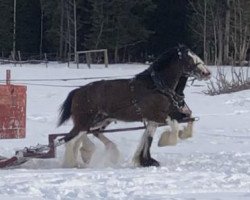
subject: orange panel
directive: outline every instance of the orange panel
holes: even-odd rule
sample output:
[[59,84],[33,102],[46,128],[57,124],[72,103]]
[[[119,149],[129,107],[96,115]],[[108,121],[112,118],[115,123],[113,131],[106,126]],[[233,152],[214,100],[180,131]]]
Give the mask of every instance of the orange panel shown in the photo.
[[24,138],[25,137],[26,129],[26,90],[27,90],[26,86],[12,85],[7,84],[9,85],[0,85],[0,139],[20,138]]

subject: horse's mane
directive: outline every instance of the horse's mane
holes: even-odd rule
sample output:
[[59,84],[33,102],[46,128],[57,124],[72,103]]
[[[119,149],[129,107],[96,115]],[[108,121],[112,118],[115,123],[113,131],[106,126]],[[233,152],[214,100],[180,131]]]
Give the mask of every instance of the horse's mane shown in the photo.
[[151,64],[149,68],[138,74],[136,76],[137,79],[149,79],[150,77],[151,71],[153,70],[157,72],[161,71],[162,70],[168,66],[174,59],[178,59],[177,49],[180,47],[175,47],[170,49],[169,49],[163,53]]
[[179,48],[175,47],[170,49],[169,49],[160,55],[155,62],[152,63],[150,67],[151,67],[156,71],[160,71],[167,67],[167,65],[168,65],[174,60],[178,59],[177,49]]

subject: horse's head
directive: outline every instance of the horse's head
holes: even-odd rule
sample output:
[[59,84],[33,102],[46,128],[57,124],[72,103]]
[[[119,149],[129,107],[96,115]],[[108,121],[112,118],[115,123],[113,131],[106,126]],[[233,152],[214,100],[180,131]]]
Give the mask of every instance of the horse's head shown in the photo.
[[211,73],[199,56],[197,55],[184,45],[179,45],[177,48],[177,53],[179,57],[179,60],[181,60],[183,64],[183,71],[184,75],[190,77],[190,76],[193,77],[197,78],[199,80],[207,80],[211,78]]

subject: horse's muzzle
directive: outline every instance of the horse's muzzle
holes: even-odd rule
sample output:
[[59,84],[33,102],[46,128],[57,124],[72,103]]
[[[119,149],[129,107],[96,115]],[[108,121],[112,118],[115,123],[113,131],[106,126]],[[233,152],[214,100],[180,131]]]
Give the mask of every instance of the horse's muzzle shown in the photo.
[[198,76],[196,78],[199,80],[207,80],[211,78],[211,73],[209,69],[204,65],[201,65],[197,66],[198,70],[194,73]]
[[207,69],[206,71],[202,71],[201,76],[202,74],[202,79],[205,80],[207,80],[211,78],[211,72]]

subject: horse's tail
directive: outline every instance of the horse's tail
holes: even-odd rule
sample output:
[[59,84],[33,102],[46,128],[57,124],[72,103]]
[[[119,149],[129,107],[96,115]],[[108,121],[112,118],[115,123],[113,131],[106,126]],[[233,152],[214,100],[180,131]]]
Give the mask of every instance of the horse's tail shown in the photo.
[[60,126],[66,121],[70,118],[71,114],[71,109],[72,99],[74,95],[76,90],[72,90],[69,94],[66,99],[63,103],[60,108],[60,112],[59,117],[58,126]]

